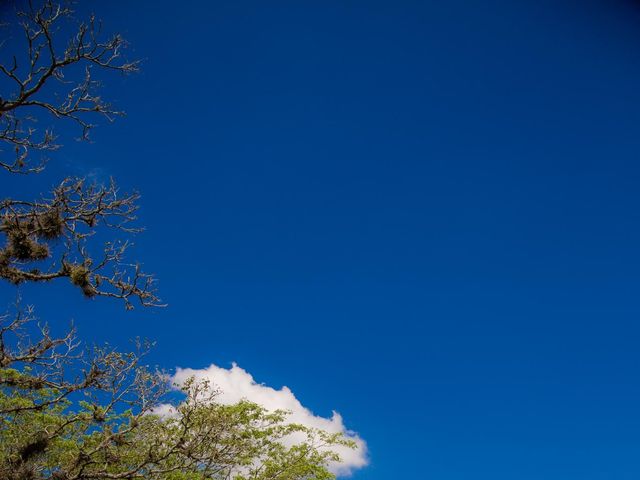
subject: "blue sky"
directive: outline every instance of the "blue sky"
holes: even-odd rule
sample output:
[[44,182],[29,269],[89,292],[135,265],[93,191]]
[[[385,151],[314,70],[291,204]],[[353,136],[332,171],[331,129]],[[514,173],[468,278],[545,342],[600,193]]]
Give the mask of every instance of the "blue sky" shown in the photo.
[[137,334],[158,340],[151,360],[165,367],[207,368],[212,363],[228,368],[234,361],[260,381],[277,389],[286,384],[303,404],[326,418],[335,408],[369,445],[371,465],[354,473],[354,479],[635,480],[640,474],[639,290],[640,286],[640,48],[640,4],[632,1],[514,0],[393,2],[173,2],[90,2],[111,31],[122,31],[132,44],[131,55],[145,60],[140,75],[107,81],[104,95],[129,112],[127,118],[95,131],[93,145],[68,143],[41,177],[13,180],[6,190],[37,193],[66,173],[112,175],[126,188],[137,188],[143,195],[140,218],[148,230],[137,238],[135,256],[158,275],[166,310],[124,312],[120,304],[72,297],[71,286],[29,287],[24,294],[49,321],[65,322],[74,317],[85,339],[123,346]]

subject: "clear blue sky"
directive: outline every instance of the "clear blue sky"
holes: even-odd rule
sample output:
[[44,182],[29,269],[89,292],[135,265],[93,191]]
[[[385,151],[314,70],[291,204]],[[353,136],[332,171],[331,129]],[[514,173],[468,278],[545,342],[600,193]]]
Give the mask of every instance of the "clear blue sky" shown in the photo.
[[21,181],[20,191],[39,191],[65,173],[99,172],[143,193],[141,220],[148,230],[137,239],[136,257],[158,275],[166,310],[125,312],[120,304],[72,297],[69,285],[31,288],[26,293],[53,322],[75,318],[83,337],[123,345],[136,334],[158,340],[152,360],[165,367],[239,364],[267,385],[289,386],[303,403],[324,416],[336,408],[370,445],[371,464],[354,479],[515,480],[619,480],[640,478],[640,26],[640,3],[621,0],[497,0],[315,2],[179,1],[92,2],[108,29],[122,31],[131,42],[134,56],[145,58],[141,75],[108,81],[104,95],[128,111],[128,118],[95,131],[93,145],[70,145],[56,156],[45,176]]

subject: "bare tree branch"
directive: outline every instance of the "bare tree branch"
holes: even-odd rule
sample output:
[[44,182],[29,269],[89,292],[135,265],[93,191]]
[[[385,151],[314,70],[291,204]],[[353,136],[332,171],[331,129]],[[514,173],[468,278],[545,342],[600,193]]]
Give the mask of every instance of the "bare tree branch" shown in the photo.
[[[0,95],[0,140],[7,148],[4,153],[0,150],[0,167],[12,173],[31,173],[41,171],[44,166],[44,158],[33,164],[28,161],[33,151],[43,152],[55,150],[60,146],[51,128],[37,129],[35,125],[49,118],[70,120],[80,127],[82,139],[88,139],[89,132],[94,127],[89,118],[98,115],[110,121],[124,113],[114,108],[99,95],[100,82],[95,78],[94,69],[111,70],[123,73],[130,73],[138,70],[138,62],[125,60],[122,54],[128,43],[118,34],[103,38],[100,22],[92,15],[87,21],[78,23],[74,21],[73,12],[68,3],[59,3],[53,0],[44,0],[38,8],[29,1],[27,10],[17,12],[27,52],[22,56],[12,55],[8,62],[0,63],[0,74],[13,89]],[[83,73],[79,75],[64,75],[78,68],[83,68]],[[56,38],[62,34],[66,36],[66,40]],[[68,80],[75,76],[80,80]]]
[[0,202],[0,233],[6,237],[6,244],[0,251],[0,277],[17,285],[26,282],[43,282],[66,277],[88,297],[100,296],[121,299],[128,309],[133,308],[133,300],[137,299],[144,306],[162,306],[156,294],[154,278],[142,271],[139,265],[126,263],[125,254],[131,243],[127,241],[107,241],[100,253],[89,249],[89,242],[100,230],[120,232],[128,236],[141,230],[132,223],[136,220],[137,201],[139,197],[137,193],[121,195],[113,180],[107,186],[88,184],[86,180],[67,178],[54,190],[51,197],[35,201],[28,201],[8,199]]

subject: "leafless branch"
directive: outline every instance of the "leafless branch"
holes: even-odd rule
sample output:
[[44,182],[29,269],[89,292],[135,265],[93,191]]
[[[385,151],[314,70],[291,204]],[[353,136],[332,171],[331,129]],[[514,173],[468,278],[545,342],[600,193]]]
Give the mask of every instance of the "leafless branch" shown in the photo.
[[113,180],[106,186],[90,184],[85,180],[68,178],[53,190],[51,197],[35,201],[28,201],[8,199],[0,202],[0,233],[6,237],[6,244],[0,251],[0,278],[15,284],[27,282],[44,282],[66,277],[83,292],[86,297],[100,296],[121,299],[128,309],[133,308],[133,301],[137,299],[144,306],[162,306],[156,294],[154,278],[142,271],[138,264],[128,264],[124,256],[131,243],[127,241],[107,241],[100,253],[89,249],[89,240],[100,231],[120,232],[129,235],[140,231],[135,225],[138,193],[121,195]]
[[[87,139],[90,131],[94,126],[90,119],[98,115],[110,121],[124,113],[113,107],[99,95],[100,83],[93,71],[97,69],[129,73],[137,71],[139,62],[123,59],[123,51],[128,45],[119,33],[108,37],[102,35],[101,23],[93,16],[83,22],[76,22],[69,2],[62,3],[52,0],[43,0],[37,8],[31,1],[26,9],[17,13],[18,20],[26,50],[22,56],[12,55],[8,62],[0,63],[0,75],[14,88],[0,95],[0,141],[8,148],[0,158],[0,167],[12,173],[31,173],[43,170],[44,158],[32,164],[29,160],[32,152],[37,151],[43,152],[55,150],[60,146],[51,128],[39,129],[35,126],[48,118],[69,120],[80,126],[80,139]],[[80,75],[64,75],[78,68],[84,69]],[[80,80],[68,80],[78,76]]]

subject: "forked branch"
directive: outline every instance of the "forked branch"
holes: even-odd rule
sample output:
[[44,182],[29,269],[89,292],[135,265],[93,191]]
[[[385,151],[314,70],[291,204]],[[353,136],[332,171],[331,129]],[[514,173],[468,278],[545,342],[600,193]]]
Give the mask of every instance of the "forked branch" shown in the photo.
[[44,0],[37,8],[29,1],[27,9],[17,13],[25,49],[23,55],[12,54],[8,60],[0,63],[0,76],[4,77],[3,83],[11,86],[8,91],[0,93],[0,143],[5,145],[4,151],[0,151],[0,167],[12,173],[28,173],[40,171],[44,165],[44,158],[33,163],[29,161],[32,151],[44,152],[54,150],[60,146],[52,129],[36,127],[51,119],[68,119],[80,127],[80,138],[87,139],[90,131],[94,126],[91,117],[100,116],[110,121],[124,113],[113,107],[99,95],[100,82],[96,79],[95,70],[109,70],[125,73],[137,71],[139,62],[123,59],[123,51],[128,45],[121,35],[103,36],[100,22],[93,16],[78,24],[75,20],[69,3],[59,3],[53,0]]

